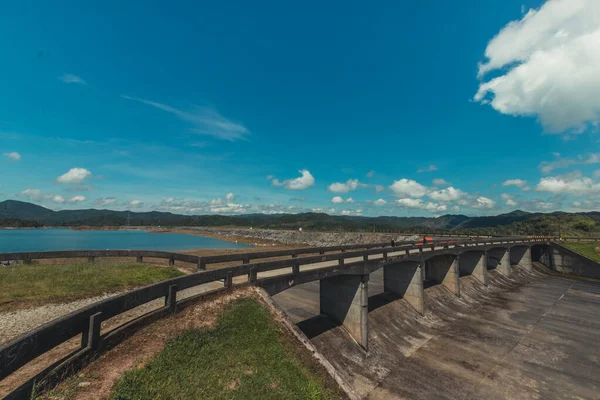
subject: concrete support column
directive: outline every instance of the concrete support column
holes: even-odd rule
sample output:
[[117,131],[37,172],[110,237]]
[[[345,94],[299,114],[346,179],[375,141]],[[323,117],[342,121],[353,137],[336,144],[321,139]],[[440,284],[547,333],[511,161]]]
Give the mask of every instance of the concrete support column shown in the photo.
[[460,276],[472,275],[483,284],[486,286],[488,285],[487,260],[487,252],[471,251],[460,254],[459,259],[459,270]]
[[412,261],[408,261],[400,263],[388,265],[384,266],[384,291],[386,292],[399,294],[404,299],[419,313],[422,315],[424,314],[424,298],[423,275],[423,269],[420,262]]
[[507,276],[510,276],[512,272],[510,260],[510,249],[506,249],[506,250],[502,256],[499,263],[497,267],[498,270]]
[[512,271],[511,272],[510,254],[510,250],[506,248],[493,248],[487,251],[488,265],[489,269],[496,269],[506,276],[510,276]]
[[526,271],[531,272],[533,271],[531,247],[519,246],[511,248],[510,255],[510,260],[512,265],[518,265],[525,269]]
[[347,331],[354,340],[366,350],[368,350],[368,286],[369,274],[365,275],[340,275],[320,280],[320,313],[328,316],[341,324]]
[[458,260],[458,256],[450,255],[443,255],[434,257],[426,261],[426,267],[428,278],[433,280],[447,287],[451,292],[460,297],[459,263]]

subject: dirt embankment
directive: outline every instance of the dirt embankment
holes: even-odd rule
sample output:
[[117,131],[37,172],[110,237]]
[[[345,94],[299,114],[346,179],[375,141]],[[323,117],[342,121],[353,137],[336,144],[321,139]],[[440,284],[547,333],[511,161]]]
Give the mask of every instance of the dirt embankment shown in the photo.
[[237,228],[182,227],[162,230],[149,228],[149,232],[164,233],[179,233],[192,234],[224,240],[261,246],[285,245],[302,246],[334,246],[354,244],[362,244],[384,242],[394,240],[398,242],[406,240],[416,240],[418,236],[404,236],[396,234],[384,233],[346,232],[322,232],[263,229]]

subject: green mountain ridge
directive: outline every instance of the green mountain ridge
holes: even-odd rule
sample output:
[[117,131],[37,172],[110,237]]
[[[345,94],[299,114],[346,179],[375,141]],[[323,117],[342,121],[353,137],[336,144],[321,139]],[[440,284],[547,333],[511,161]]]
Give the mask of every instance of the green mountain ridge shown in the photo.
[[255,214],[230,216],[222,215],[183,215],[157,211],[143,212],[109,210],[105,209],[65,210],[55,211],[30,203],[13,200],[0,201],[0,226],[127,226],[204,226],[208,227],[229,226],[281,229],[297,229],[301,227],[307,230],[338,231],[421,232],[442,231],[462,233],[507,235],[514,234],[545,234],[556,235],[559,231],[563,234],[582,234],[600,232],[600,212],[570,213],[562,212],[546,213],[531,213],[520,210],[494,216],[473,217],[449,214],[436,217],[407,217],[385,216],[374,217],[350,216],[337,216],[320,213],[280,214],[273,215]]

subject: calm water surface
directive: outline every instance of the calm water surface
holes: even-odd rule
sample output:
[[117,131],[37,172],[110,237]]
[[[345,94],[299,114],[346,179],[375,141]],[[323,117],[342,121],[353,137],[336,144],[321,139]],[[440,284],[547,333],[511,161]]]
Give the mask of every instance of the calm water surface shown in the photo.
[[150,233],[138,230],[100,231],[84,231],[56,228],[50,229],[0,229],[0,252],[52,251],[61,250],[102,250],[111,249],[154,250],[174,251],[204,248],[213,249],[236,248],[246,248],[251,246],[199,236],[183,234],[170,234]]

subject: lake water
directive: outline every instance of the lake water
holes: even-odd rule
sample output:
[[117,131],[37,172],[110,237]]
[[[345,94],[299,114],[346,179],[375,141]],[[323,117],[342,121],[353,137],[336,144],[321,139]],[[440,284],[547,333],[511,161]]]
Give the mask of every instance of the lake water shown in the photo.
[[105,250],[109,249],[130,250],[152,250],[175,251],[205,248],[209,249],[246,248],[252,246],[240,244],[199,236],[183,234],[150,233],[140,230],[99,231],[92,230],[86,231],[56,228],[50,229],[0,229],[0,252],[54,251],[63,250]]

